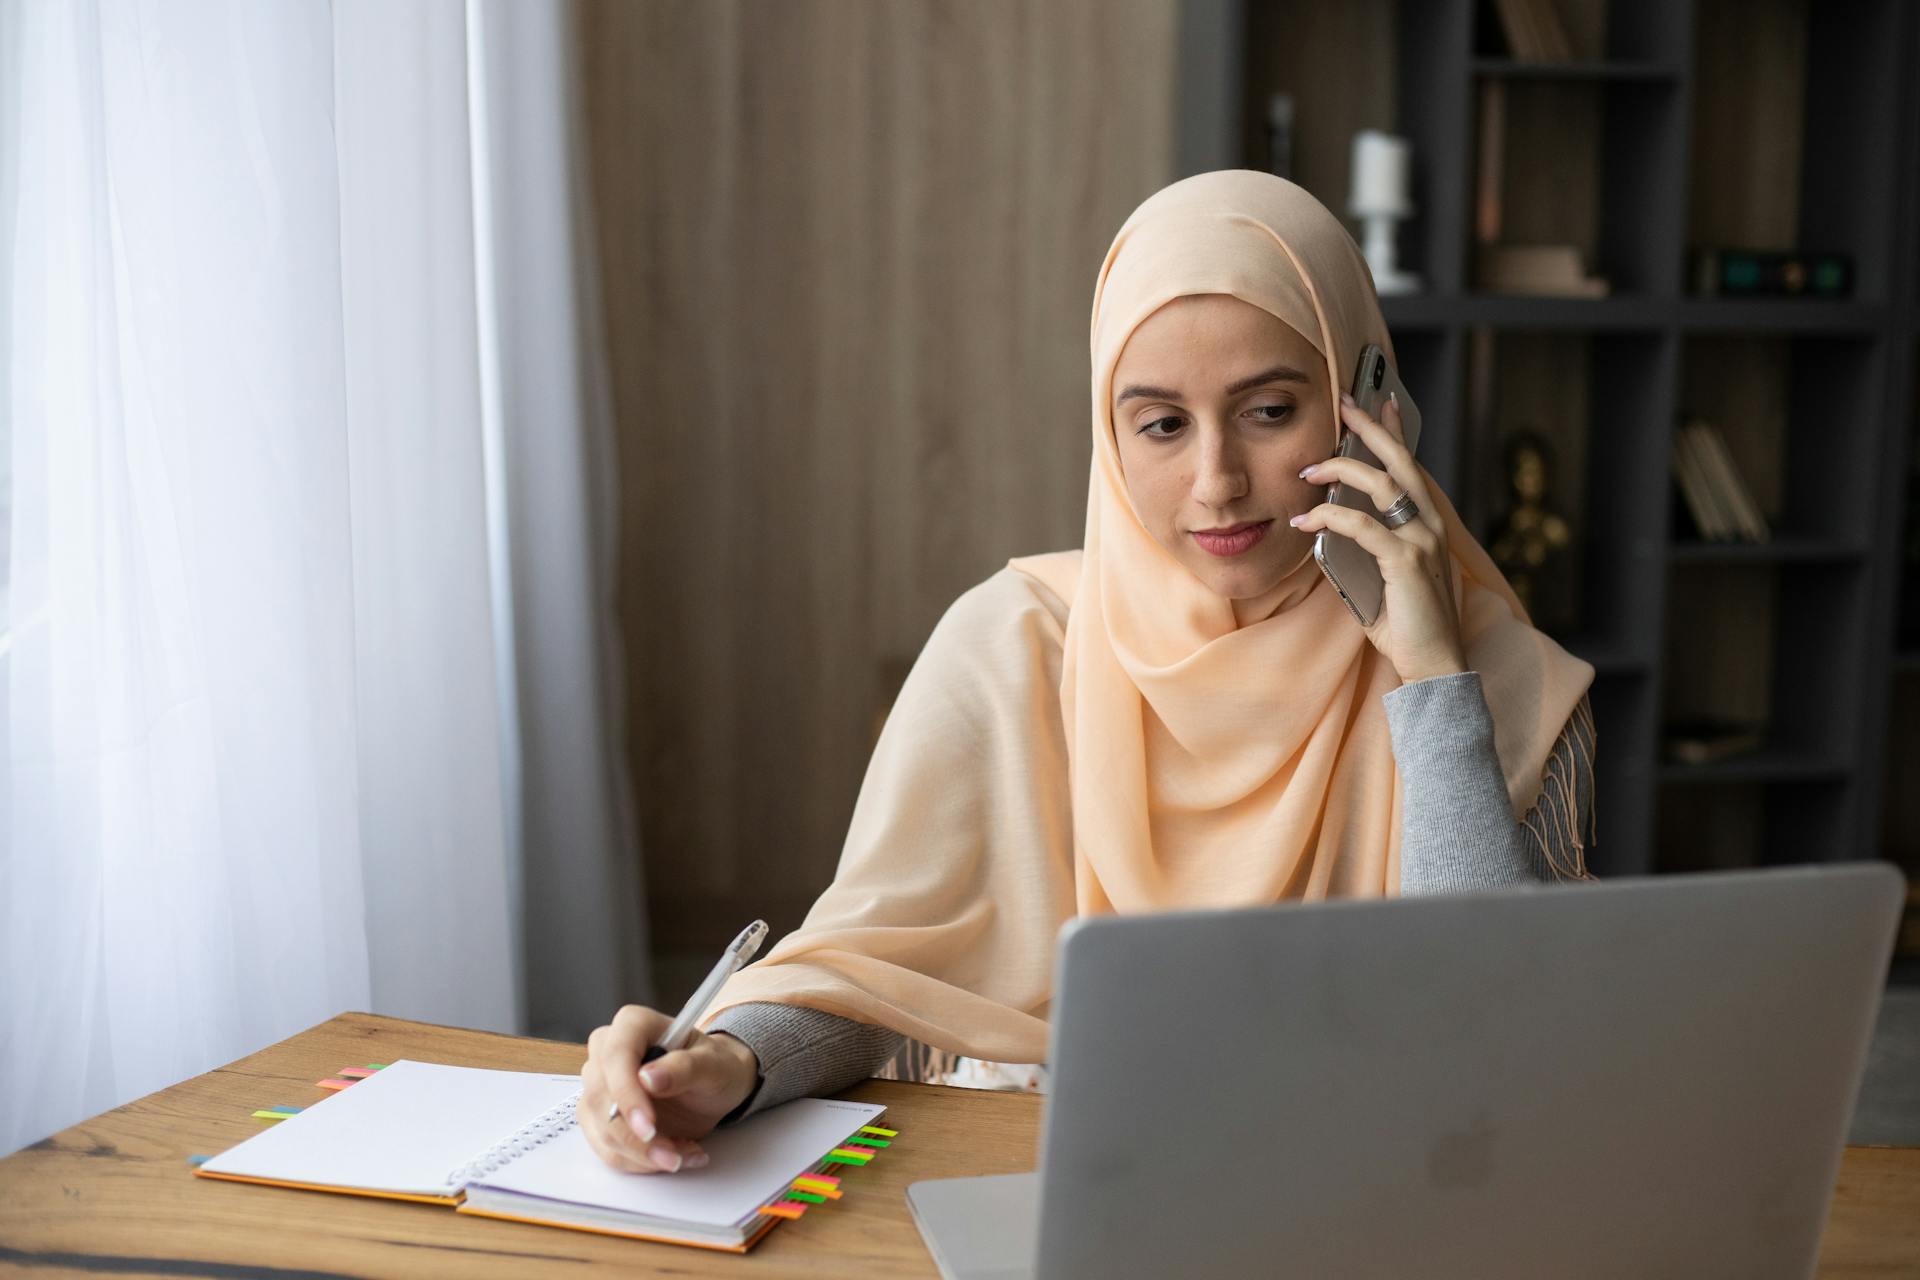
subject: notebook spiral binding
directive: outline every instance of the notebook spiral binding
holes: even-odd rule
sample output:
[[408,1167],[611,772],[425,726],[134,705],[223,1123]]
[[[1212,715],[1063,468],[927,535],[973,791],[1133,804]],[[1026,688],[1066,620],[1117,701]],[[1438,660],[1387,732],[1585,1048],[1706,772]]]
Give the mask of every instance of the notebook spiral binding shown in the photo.
[[517,1157],[574,1127],[577,1123],[577,1105],[581,1094],[577,1090],[573,1095],[521,1127],[448,1175],[446,1184],[449,1189],[458,1189],[496,1170]]

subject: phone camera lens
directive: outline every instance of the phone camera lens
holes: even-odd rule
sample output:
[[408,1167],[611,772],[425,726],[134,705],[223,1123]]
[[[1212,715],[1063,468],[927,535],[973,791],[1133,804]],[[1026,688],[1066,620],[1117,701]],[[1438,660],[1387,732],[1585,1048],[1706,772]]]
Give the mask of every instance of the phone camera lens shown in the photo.
[[1373,369],[1371,382],[1374,389],[1378,389],[1382,386],[1384,377],[1384,361],[1376,361]]

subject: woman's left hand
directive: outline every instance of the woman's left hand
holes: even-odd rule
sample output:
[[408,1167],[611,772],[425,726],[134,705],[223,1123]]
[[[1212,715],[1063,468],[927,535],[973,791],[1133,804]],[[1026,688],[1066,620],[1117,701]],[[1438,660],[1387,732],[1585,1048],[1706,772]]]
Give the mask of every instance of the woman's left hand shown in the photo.
[[1308,533],[1326,529],[1351,538],[1377,559],[1384,583],[1384,604],[1373,625],[1365,629],[1370,641],[1393,665],[1404,683],[1467,670],[1453,590],[1451,561],[1445,528],[1423,474],[1405,447],[1398,402],[1390,398],[1379,422],[1364,414],[1348,394],[1341,394],[1341,418],[1385,465],[1384,471],[1355,459],[1334,457],[1304,469],[1301,477],[1317,483],[1339,482],[1366,493],[1383,513],[1405,493],[1418,506],[1418,515],[1394,530],[1362,512],[1326,501],[1289,522]]

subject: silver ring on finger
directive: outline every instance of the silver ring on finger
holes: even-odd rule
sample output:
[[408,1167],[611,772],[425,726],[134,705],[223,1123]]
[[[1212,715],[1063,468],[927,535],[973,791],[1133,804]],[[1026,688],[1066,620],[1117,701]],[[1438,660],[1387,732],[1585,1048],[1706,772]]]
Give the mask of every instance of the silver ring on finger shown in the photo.
[[1381,520],[1389,529],[1396,529],[1416,519],[1420,509],[1407,492],[1402,491],[1398,499],[1382,513]]

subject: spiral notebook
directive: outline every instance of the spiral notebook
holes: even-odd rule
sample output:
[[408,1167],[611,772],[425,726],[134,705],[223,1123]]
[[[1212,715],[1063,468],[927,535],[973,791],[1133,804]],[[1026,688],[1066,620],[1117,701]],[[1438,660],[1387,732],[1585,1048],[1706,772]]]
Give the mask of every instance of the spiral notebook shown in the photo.
[[702,1139],[710,1164],[668,1175],[632,1175],[610,1168],[592,1151],[576,1122],[579,1076],[492,1070],[401,1060],[210,1159],[196,1170],[197,1176],[451,1205],[457,1211],[743,1253],[779,1220],[759,1211],[781,1197],[795,1178],[822,1168],[822,1157],[885,1111],[878,1105],[810,1098],[793,1100]]

